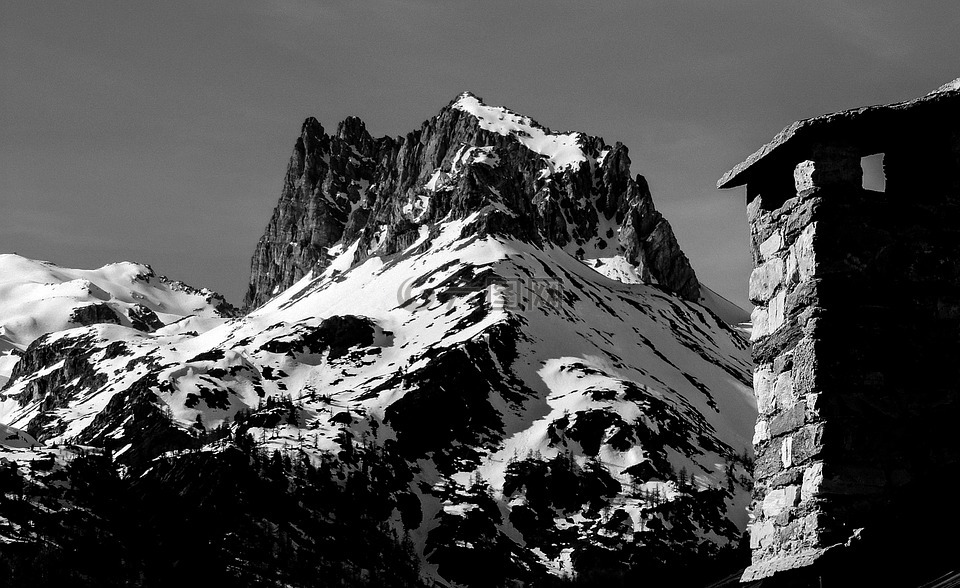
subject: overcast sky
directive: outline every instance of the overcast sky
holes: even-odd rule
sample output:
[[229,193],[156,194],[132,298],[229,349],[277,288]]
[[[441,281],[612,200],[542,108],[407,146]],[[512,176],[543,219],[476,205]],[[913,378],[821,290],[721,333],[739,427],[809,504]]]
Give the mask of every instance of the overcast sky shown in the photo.
[[727,0],[587,2],[515,0],[253,0],[36,2],[0,0],[0,250],[84,269],[123,259],[150,263],[161,274],[218,290],[238,304],[248,278],[249,258],[277,200],[287,161],[304,117],[316,116],[329,131],[347,115],[360,115],[373,135],[398,135],[413,130],[464,89],[529,116],[556,130],[578,130],[628,145],[635,172],[646,175],[658,207],[669,220],[702,281],[744,306],[750,266],[743,189],[717,191],[715,181],[793,120],[852,107],[910,99],[960,76],[960,4],[955,0],[809,0],[802,2]]

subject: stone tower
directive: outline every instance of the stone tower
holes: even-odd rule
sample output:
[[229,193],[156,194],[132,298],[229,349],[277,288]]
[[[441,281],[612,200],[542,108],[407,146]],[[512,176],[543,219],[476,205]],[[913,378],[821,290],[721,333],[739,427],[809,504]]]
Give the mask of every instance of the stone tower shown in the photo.
[[[954,497],[960,462],[960,242],[960,79],[911,102],[853,110],[795,122],[718,181],[720,189],[745,185],[754,265],[748,290],[754,303],[752,340],[759,415],[755,432],[755,497],[750,534],[752,561],[742,581],[770,578],[763,586],[846,586],[872,575],[896,586],[959,557],[956,535],[960,501]],[[863,158],[881,153],[885,185],[880,192],[863,187]]]

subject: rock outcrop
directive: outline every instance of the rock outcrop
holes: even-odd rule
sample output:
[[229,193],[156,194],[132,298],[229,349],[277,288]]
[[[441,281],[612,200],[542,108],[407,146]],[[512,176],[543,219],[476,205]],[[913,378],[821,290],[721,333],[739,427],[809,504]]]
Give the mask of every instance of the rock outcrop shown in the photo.
[[114,310],[107,303],[98,303],[84,306],[75,309],[70,316],[69,321],[75,324],[85,326],[105,323],[120,324],[120,319]]
[[393,254],[416,239],[419,229],[446,217],[464,218],[486,206],[498,207],[503,214],[490,214],[480,232],[517,237],[541,247],[560,246],[585,261],[623,256],[643,281],[656,283],[690,301],[700,301],[700,285],[668,222],[655,209],[647,183],[641,175],[631,176],[629,152],[620,142],[611,147],[601,138],[576,133],[554,133],[531,120],[502,108],[488,106],[470,93],[464,93],[406,137],[373,139],[358,118],[348,118],[329,136],[314,118],[306,119],[290,160],[278,204],[254,254],[245,306],[253,309],[310,273],[324,271],[332,258],[332,246],[361,238],[356,262],[370,255]]
[[394,150],[394,141],[388,138],[373,140],[359,119],[349,118],[342,122],[333,136],[327,135],[317,119],[308,118],[303,124],[287,169],[279,202],[257,247],[252,260],[250,285],[244,302],[247,307],[258,306],[275,294],[296,282],[315,266],[323,267],[328,259],[325,251],[341,239],[351,211],[360,206],[368,188],[374,180],[380,152]]

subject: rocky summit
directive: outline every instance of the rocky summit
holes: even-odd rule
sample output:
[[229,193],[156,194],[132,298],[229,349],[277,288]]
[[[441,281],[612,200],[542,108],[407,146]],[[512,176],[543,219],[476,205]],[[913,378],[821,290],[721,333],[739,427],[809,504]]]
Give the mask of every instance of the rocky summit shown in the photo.
[[351,117],[339,124],[335,133],[329,136],[313,117],[305,121],[288,165],[279,202],[252,259],[250,284],[244,302],[254,309],[307,274],[324,270],[333,258],[328,249],[339,242],[362,240],[354,261],[370,255],[394,254],[417,239],[419,227],[429,227],[446,218],[463,218],[484,206],[493,206],[477,229],[483,234],[511,236],[538,246],[551,245],[597,265],[629,265],[643,282],[657,283],[686,300],[700,301],[700,285],[667,220],[656,211],[645,178],[631,175],[628,149],[620,143],[608,147],[603,139],[579,133],[554,133],[530,119],[504,108],[488,106],[471,93],[463,93],[417,130],[402,137],[372,139],[361,120]]
[[[348,118],[329,136],[314,118],[304,122],[285,175],[280,200],[255,251],[243,317],[209,308],[163,313],[138,276],[115,272],[97,288],[64,269],[60,287],[84,291],[82,304],[44,306],[3,326],[50,325],[1,349],[0,541],[4,543],[0,575],[33,585],[164,586],[190,578],[232,586],[608,586],[672,580],[677,586],[723,574],[738,560],[751,488],[751,440],[756,417],[748,343],[737,327],[744,314],[699,283],[641,175],[631,176],[627,147],[580,133],[555,133],[528,118],[464,93],[406,137],[373,139],[359,119]],[[32,278],[18,269],[0,291],[5,306]],[[121,289],[136,283],[141,309],[120,300]],[[64,563],[55,569],[35,564],[53,556]]]

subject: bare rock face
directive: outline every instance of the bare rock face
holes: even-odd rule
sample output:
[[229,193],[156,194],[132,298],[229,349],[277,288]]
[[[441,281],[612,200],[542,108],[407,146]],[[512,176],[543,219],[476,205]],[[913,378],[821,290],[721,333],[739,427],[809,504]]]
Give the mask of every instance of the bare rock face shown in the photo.
[[291,157],[278,204],[252,258],[250,283],[244,302],[248,310],[257,307],[310,272],[324,270],[332,257],[327,251],[339,243],[345,248],[357,241],[356,262],[372,255],[391,255],[415,242],[423,229],[446,217],[465,218],[477,212],[482,218],[477,231],[517,239],[542,247],[558,246],[584,261],[622,255],[644,281],[654,283],[690,301],[700,300],[700,285],[668,222],[656,210],[645,178],[631,175],[628,149],[619,143],[609,147],[602,138],[576,133],[554,133],[532,120],[502,108],[488,106],[472,94],[464,93],[406,137],[372,139],[359,118],[348,118],[329,136],[313,117],[305,121]]
[[141,304],[136,304],[127,311],[128,318],[130,319],[132,327],[138,330],[146,332],[151,332],[163,327],[164,323],[159,318],[154,311]]
[[342,122],[334,136],[327,135],[317,119],[308,118],[304,123],[290,160],[278,204],[264,234],[259,241],[251,265],[251,280],[245,299],[246,307],[257,306],[274,294],[292,285],[317,264],[325,264],[325,250],[340,240],[351,211],[360,205],[361,193],[373,181],[376,168],[374,160],[381,147],[392,145],[391,139],[372,140],[359,119],[349,118]]
[[120,324],[120,319],[114,310],[107,303],[97,303],[80,307],[74,310],[70,317],[70,322],[80,325],[86,326],[94,324],[108,323],[115,324]]

